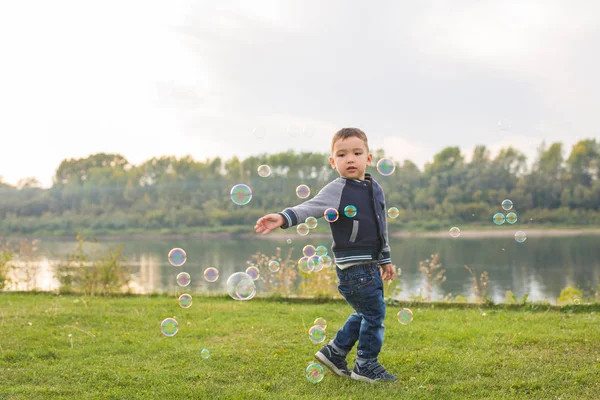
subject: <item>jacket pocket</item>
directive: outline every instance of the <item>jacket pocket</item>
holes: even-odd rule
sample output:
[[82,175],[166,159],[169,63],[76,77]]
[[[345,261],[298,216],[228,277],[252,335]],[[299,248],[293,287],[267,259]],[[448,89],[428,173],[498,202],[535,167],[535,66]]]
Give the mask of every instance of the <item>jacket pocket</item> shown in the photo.
[[357,240],[356,239],[358,233],[359,225],[359,221],[357,220],[353,220],[352,231],[350,236],[349,241],[353,243]]

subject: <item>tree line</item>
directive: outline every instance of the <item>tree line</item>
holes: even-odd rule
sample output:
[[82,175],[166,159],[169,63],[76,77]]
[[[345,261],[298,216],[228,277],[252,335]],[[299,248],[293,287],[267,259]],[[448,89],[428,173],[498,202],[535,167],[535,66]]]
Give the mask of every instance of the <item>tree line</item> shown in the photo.
[[[265,211],[273,212],[302,202],[294,191],[299,184],[307,184],[311,189],[311,197],[336,176],[327,161],[329,154],[288,152],[276,154],[262,154],[246,158],[196,160],[189,156],[183,157],[165,156],[152,158],[139,165],[133,165],[120,154],[98,153],[85,158],[63,160],[57,168],[51,188],[40,188],[36,178],[24,178],[14,186],[0,182],[0,233],[11,234],[95,232],[167,230],[172,231],[219,230],[237,227],[246,232]],[[446,147],[421,169],[409,159],[397,163],[395,172],[389,176],[381,176],[375,169],[375,162],[386,155],[383,150],[375,150],[373,166],[368,169],[385,189],[387,206],[400,209],[400,217],[390,221],[391,229],[442,229],[450,224],[490,224],[493,213],[498,212],[503,198],[512,199],[521,221],[561,225],[587,225],[600,223],[600,144],[594,139],[586,139],[574,144],[566,158],[563,144],[559,142],[540,146],[535,160],[530,164],[522,152],[512,147],[503,148],[494,158],[486,146],[477,146],[468,160],[458,147]],[[252,188],[253,198],[247,205],[239,206],[230,200],[230,190],[237,183],[244,183]],[[256,169],[263,164],[271,166],[271,176],[260,178]]]

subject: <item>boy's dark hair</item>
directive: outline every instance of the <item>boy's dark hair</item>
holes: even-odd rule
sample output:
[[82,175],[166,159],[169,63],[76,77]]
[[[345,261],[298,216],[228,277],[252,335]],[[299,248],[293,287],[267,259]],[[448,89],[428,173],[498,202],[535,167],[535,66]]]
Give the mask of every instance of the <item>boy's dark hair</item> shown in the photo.
[[331,144],[331,149],[332,153],[335,142],[339,140],[343,140],[350,137],[356,137],[362,140],[365,144],[367,152],[369,151],[368,140],[366,135],[361,129],[357,128],[343,128],[334,134]]

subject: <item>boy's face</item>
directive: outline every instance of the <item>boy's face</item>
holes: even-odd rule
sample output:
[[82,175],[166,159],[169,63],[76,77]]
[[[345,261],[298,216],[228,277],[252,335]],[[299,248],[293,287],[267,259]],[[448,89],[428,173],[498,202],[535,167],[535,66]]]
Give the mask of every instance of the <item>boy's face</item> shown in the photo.
[[363,140],[357,137],[350,137],[335,142],[333,148],[332,155],[329,160],[332,167],[342,176],[347,178],[364,180],[366,167],[372,162],[372,154],[368,153],[366,146]]

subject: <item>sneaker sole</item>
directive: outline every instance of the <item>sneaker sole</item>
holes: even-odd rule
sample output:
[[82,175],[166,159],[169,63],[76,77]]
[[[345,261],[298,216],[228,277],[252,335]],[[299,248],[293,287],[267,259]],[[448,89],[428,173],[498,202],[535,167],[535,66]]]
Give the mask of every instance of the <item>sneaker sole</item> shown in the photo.
[[333,372],[337,375],[343,377],[348,377],[348,375],[334,365],[325,355],[320,352],[315,353],[315,358],[326,366]]
[[369,378],[365,376],[360,375],[352,371],[350,377],[355,380],[361,381],[369,383],[374,383],[378,381]]

